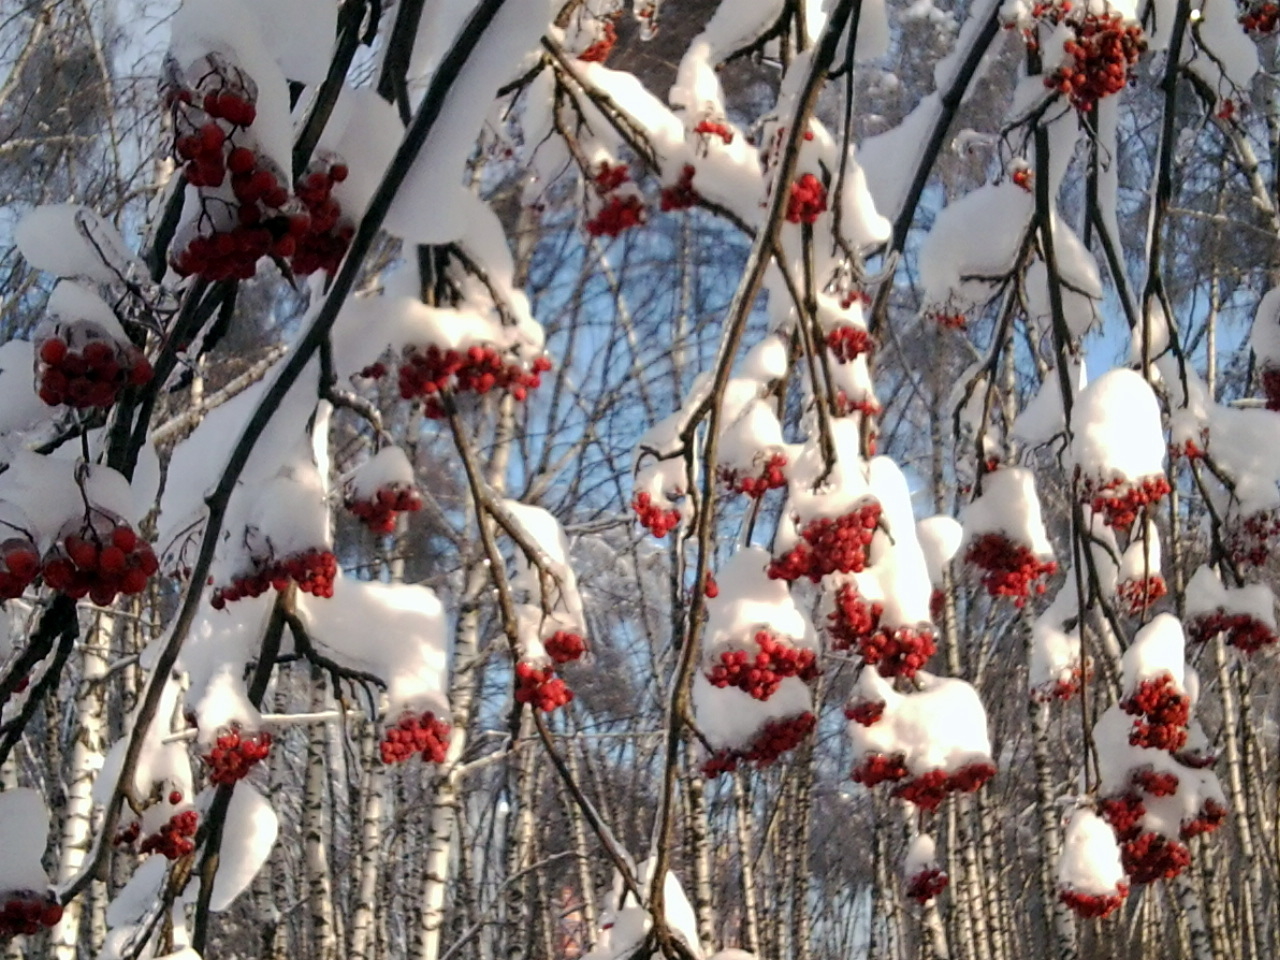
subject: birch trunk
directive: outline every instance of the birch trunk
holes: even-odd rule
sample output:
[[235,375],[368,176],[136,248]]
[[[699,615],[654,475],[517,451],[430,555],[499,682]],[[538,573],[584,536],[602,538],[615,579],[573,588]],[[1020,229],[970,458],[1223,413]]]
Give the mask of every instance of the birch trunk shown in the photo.
[[1051,916],[1051,935],[1055,945],[1055,955],[1061,960],[1077,960],[1077,952],[1074,920],[1068,908],[1058,897],[1055,869],[1062,847],[1061,829],[1050,760],[1049,731],[1049,704],[1031,699],[1029,709],[1037,790],[1037,812],[1040,820],[1041,856],[1042,860],[1040,874],[1043,901]]
[[756,883],[753,845],[751,841],[753,821],[749,791],[742,772],[733,773],[733,792],[736,832],[740,865],[740,876],[742,891],[742,941],[745,951],[754,954],[759,954],[761,946],[758,909],[756,897]]
[[[321,724],[309,730],[303,795],[303,833],[308,910],[311,923],[311,949],[308,960],[338,960],[338,947],[326,837],[325,801],[328,779],[326,765],[328,733]],[[323,674],[313,668],[312,677],[313,691],[311,705],[312,712],[322,712],[326,706],[326,687]]]
[[386,769],[380,759],[377,726],[371,719],[365,723],[361,753],[365,768],[361,791],[363,801],[360,820],[360,837],[355,904],[350,926],[349,960],[370,960],[372,955],[377,893],[379,884],[381,855],[381,835]]
[[698,769],[692,742],[686,744],[687,771],[684,784],[688,804],[689,834],[693,875],[694,906],[699,938],[704,952],[710,952],[715,938],[715,929],[711,869],[711,857],[707,808],[705,793],[705,783]]

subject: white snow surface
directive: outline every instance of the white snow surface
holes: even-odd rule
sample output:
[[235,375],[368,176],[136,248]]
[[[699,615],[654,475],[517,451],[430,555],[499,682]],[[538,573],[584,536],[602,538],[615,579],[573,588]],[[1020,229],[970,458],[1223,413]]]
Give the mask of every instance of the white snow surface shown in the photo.
[[269,591],[261,597],[243,599],[230,604],[222,611],[213,610],[204,598],[180,655],[177,667],[187,673],[187,687],[183,695],[185,704],[196,716],[200,744],[210,746],[219,734],[234,724],[247,731],[258,729],[261,723],[260,714],[248,700],[244,666],[257,654],[276,595]]
[[1280,286],[1267,292],[1261,299],[1258,305],[1250,332],[1249,343],[1257,356],[1258,361],[1263,369],[1280,366]]
[[1122,659],[1123,685],[1126,694],[1132,693],[1143,681],[1155,679],[1167,673],[1171,676],[1177,689],[1185,692],[1184,682],[1186,673],[1185,656],[1185,637],[1181,623],[1174,615],[1163,613],[1156,616],[1138,632]]
[[[617,960],[632,956],[643,941],[651,925],[648,911],[637,903],[624,885],[621,876],[615,875],[612,888],[604,899],[596,947],[584,956],[582,960]],[[703,955],[697,932],[696,916],[678,879],[673,873],[668,872],[663,882],[665,918],[673,933],[682,939],[694,957],[700,959]],[[654,865],[652,860],[645,860],[636,871],[636,881],[640,889],[647,892],[653,881]],[[661,957],[661,952],[654,952],[653,957]]]
[[145,272],[117,230],[88,208],[74,203],[37,206],[24,216],[14,230],[14,240],[23,256],[32,267],[65,278],[82,277],[92,281],[111,283],[118,279],[117,272],[126,276]]
[[[242,781],[236,786],[228,806],[220,851],[220,859],[209,908],[214,912],[224,912],[245,891],[266,862],[279,833],[279,820],[269,801],[250,784]],[[188,889],[188,896],[193,900],[197,889],[194,883]]]
[[[579,593],[576,574],[571,561],[569,541],[558,520],[548,510],[509,499],[502,502],[511,518],[525,536],[541,553],[540,561],[556,581],[549,585],[550,595],[545,598],[551,607],[552,613],[565,620],[580,632],[584,632],[586,623],[583,603]],[[530,597],[541,597],[544,589],[538,569],[517,545],[514,549],[516,572],[512,582],[515,588],[525,590]]]
[[925,833],[919,833],[910,841],[904,861],[903,870],[903,875],[909,879],[925,870],[934,869],[938,867],[936,844],[932,836]]
[[0,792],[0,850],[4,850],[4,856],[0,858],[0,896],[9,891],[23,891],[44,892],[49,881],[41,862],[45,851],[49,828],[49,813],[39,792],[25,787]]
[[[1166,449],[1157,400],[1149,384],[1138,374],[1126,368],[1116,368],[1105,373],[1087,386],[1080,395],[1072,412],[1072,458],[1086,476],[1099,477],[1104,481],[1114,480],[1133,481],[1162,473]],[[1116,416],[1117,411],[1124,411],[1124,416]]]
[[1013,543],[1027,546],[1042,561],[1054,555],[1044,525],[1033,474],[1029,469],[1018,467],[1003,467],[984,476],[982,494],[963,509],[961,519],[965,534],[960,549],[963,550],[976,539],[987,533],[1001,533]]
[[317,144],[317,154],[332,153],[346,163],[349,172],[346,180],[333,186],[333,197],[340,204],[344,216],[356,220],[363,214],[403,136],[403,128],[396,108],[380,97],[371,89],[348,88],[343,89]]
[[1113,829],[1091,809],[1080,807],[1072,813],[1066,826],[1063,847],[1057,866],[1057,882],[1060,889],[1090,896],[1114,896],[1127,881],[1121,861],[1119,848]]
[[766,701],[760,701],[736,687],[716,688],[700,670],[694,677],[692,685],[692,700],[698,726],[712,746],[717,749],[741,750],[749,746],[763,727],[770,722],[798,716],[812,710],[809,687],[796,676],[783,679],[774,695]]
[[1145,537],[1142,530],[1136,530],[1122,556],[1119,573],[1119,581],[1136,581],[1160,575],[1162,558],[1159,533],[1153,521],[1147,520],[1145,524]]
[[792,645],[816,650],[816,635],[808,618],[795,602],[785,581],[769,579],[766,571],[771,559],[769,552],[759,547],[747,547],[735,553],[716,574],[719,596],[707,600],[707,621],[704,633],[705,657],[708,661],[717,659],[723,650],[744,649],[755,653],[754,633],[766,628]]
[[913,626],[930,623],[930,603],[933,584],[924,552],[916,536],[916,526],[907,479],[890,457],[876,456],[869,462],[869,482],[873,494],[882,506],[882,522],[887,529],[876,531],[868,555],[869,567],[879,582],[884,606],[882,621],[888,627]]
[[930,583],[936,587],[941,587],[945,569],[958,553],[964,536],[964,529],[958,520],[946,515],[937,515],[921,519],[916,526],[917,538],[923,552]]
[[392,444],[385,446],[357,468],[350,479],[348,486],[351,493],[359,499],[370,499],[383,487],[403,488],[413,486],[415,478],[413,467],[403,449]]
[[36,359],[33,345],[30,341],[14,339],[0,345],[0,435],[28,430],[47,421],[49,416],[49,407],[40,400],[33,386]]
[[274,53],[278,64],[287,78],[311,85],[320,83],[325,77],[336,34],[338,3],[333,0],[256,0],[254,6],[259,18],[264,46]]
[[884,701],[885,710],[881,720],[869,727],[850,721],[847,728],[856,757],[871,754],[902,755],[909,771],[916,777],[937,769],[952,773],[974,762],[990,762],[991,749],[985,711],[975,689],[962,679],[937,677],[922,671],[918,674],[919,692],[900,694],[873,670],[864,670],[861,677],[868,699]]

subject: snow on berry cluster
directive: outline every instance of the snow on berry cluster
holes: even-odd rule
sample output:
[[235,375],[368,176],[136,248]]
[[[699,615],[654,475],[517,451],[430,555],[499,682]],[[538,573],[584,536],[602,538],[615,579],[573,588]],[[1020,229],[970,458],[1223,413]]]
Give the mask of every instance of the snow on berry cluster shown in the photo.
[[881,506],[874,500],[869,500],[850,512],[836,517],[816,517],[799,530],[800,542],[769,565],[769,577],[790,582],[806,577],[815,583],[833,572],[849,573],[862,571],[866,567],[867,551],[880,520]]
[[659,539],[664,537],[680,523],[681,513],[677,507],[663,508],[649,492],[641,491],[634,496],[632,503],[632,508],[641,524],[655,537]]
[[239,729],[234,728],[217,737],[209,753],[204,755],[203,759],[210,769],[209,778],[212,783],[218,785],[232,785],[247,776],[254,766],[269,756],[272,740],[271,734],[265,731],[243,735]]
[[832,357],[842,364],[853,362],[859,357],[872,351],[873,341],[865,327],[846,323],[829,330],[826,335],[826,346]]
[[906,879],[906,896],[922,904],[934,898],[949,885],[949,878],[938,862],[935,841],[927,834],[918,834],[912,841],[908,848],[903,869],[903,873]]
[[210,601],[214,609],[222,609],[229,603],[248,597],[258,597],[271,590],[284,591],[292,581],[305,593],[324,598],[332,596],[338,569],[336,556],[327,549],[312,548],[280,558],[268,557],[251,557],[252,568],[233,577],[230,584],[216,588]]
[[1227,525],[1223,535],[1224,547],[1234,563],[1241,567],[1263,567],[1272,555],[1272,547],[1280,538],[1280,509],[1263,509],[1235,519]]
[[1239,15],[1239,22],[1246,31],[1257,36],[1267,36],[1274,32],[1280,22],[1280,5],[1270,0],[1263,0],[1248,4],[1245,10]]
[[616,29],[612,19],[608,17],[603,17],[598,20],[598,37],[579,53],[577,57],[581,62],[596,63],[604,63],[611,53],[618,39]]
[[1275,596],[1266,584],[1250,584],[1233,588],[1223,585],[1211,567],[1200,567],[1187,586],[1187,631],[1190,639],[1202,644],[1223,633],[1226,643],[1245,654],[1253,654],[1276,643]]
[[436,717],[432,710],[419,714],[406,712],[395,725],[388,728],[380,745],[380,755],[383,763],[389,765],[406,761],[416,754],[420,754],[424,762],[440,764],[445,760],[452,730],[449,725]]
[[1093,110],[1098,100],[1119,92],[1125,87],[1131,71],[1146,48],[1146,42],[1140,23],[1128,22],[1117,12],[1068,16],[1063,22],[1070,28],[1071,36],[1063,43],[1064,61],[1044,79],[1045,86],[1067,96],[1075,108],[1085,112]]
[[399,366],[398,383],[401,396],[405,399],[423,398],[426,417],[441,420],[446,414],[439,395],[446,391],[456,394],[472,393],[483,397],[493,391],[505,391],[518,401],[526,400],[529,390],[541,386],[541,374],[552,368],[549,358],[539,356],[528,366],[504,357],[494,345],[474,344],[464,350],[443,348],[435,344],[421,346],[406,346]]
[[1046,588],[1045,580],[1058,570],[1045,530],[1032,474],[1024,468],[1007,467],[985,475],[981,494],[965,508],[962,518],[965,534],[961,547],[965,562],[980,571],[983,585],[992,597],[1011,597],[1020,608],[1033,593],[1042,594]]
[[1130,741],[1133,745],[1174,752],[1185,746],[1190,715],[1190,701],[1186,694],[1180,691],[1172,676],[1166,673],[1156,678],[1143,680],[1131,694],[1120,703],[1124,712],[1136,717],[1130,735]]
[[1128,529],[1144,509],[1157,503],[1170,493],[1171,488],[1166,477],[1159,475],[1146,477],[1134,482],[1118,479],[1113,479],[1100,482],[1088,477],[1082,478],[1080,487],[1082,498],[1096,514],[1103,516],[1107,525],[1121,530]]
[[9,537],[0,543],[0,600],[11,600],[22,596],[26,589],[35,581],[41,570],[41,561],[37,546],[27,533],[19,530],[17,535]]
[[173,814],[155,833],[143,838],[139,849],[142,854],[158,853],[170,860],[176,860],[193,853],[195,846],[194,842],[199,822],[199,814],[192,809]]
[[693,164],[683,164],[680,174],[675,182],[662,187],[660,194],[660,209],[664,212],[674,212],[689,209],[697,205],[701,198],[693,184],[697,170]]
[[927,810],[933,810],[951,793],[976,791],[995,774],[986,727],[986,716],[975,690],[965,682],[954,678],[939,678],[923,672],[917,675],[918,692],[899,693],[875,671],[863,670],[855,686],[854,703],[884,703],[884,711],[875,723],[865,724],[855,717],[848,728],[857,762],[852,773],[853,780],[870,788],[885,782],[897,782],[894,795]]
[[784,470],[788,463],[787,455],[781,453],[772,453],[757,473],[744,475],[732,467],[722,466],[719,471],[719,477],[733,492],[742,494],[752,499],[759,499],[771,490],[786,487],[787,480]]
[[702,766],[702,772],[705,777],[713,779],[723,773],[736,771],[740,762],[749,763],[758,769],[770,766],[785,753],[800,745],[816,726],[816,718],[812,712],[806,712],[795,716],[768,721],[749,744],[743,749],[722,749],[713,754]]
[[0,892],[0,944],[18,936],[31,936],[45,929],[50,929],[57,925],[63,914],[63,907],[52,897],[28,890]]
[[590,183],[596,199],[597,212],[584,223],[588,234],[594,237],[615,237],[630,228],[644,224],[647,216],[639,190],[632,181],[629,168],[623,163],[614,164],[602,158],[591,177]]
[[1160,573],[1161,561],[1160,537],[1155,524],[1149,517],[1139,530],[1131,534],[1129,543],[1122,556],[1117,575],[1116,595],[1122,610],[1130,616],[1139,616],[1146,613],[1156,602],[1167,594],[1167,585]]
[[134,595],[142,592],[160,566],[152,549],[126,522],[101,510],[93,510],[90,517],[71,522],[45,556],[41,570],[46,585],[75,599],[88,597],[97,605],[110,605],[119,594]]
[[1129,893],[1129,887],[1116,838],[1111,828],[1090,808],[1083,806],[1072,812],[1066,827],[1063,847],[1057,867],[1057,885],[1059,899],[1076,914],[1087,919],[1101,918],[1109,915],[1123,904]]
[[76,409],[108,409],[116,403],[122,391],[131,386],[141,386],[152,380],[151,364],[137,347],[119,341],[99,325],[90,321],[78,321],[68,324],[61,324],[37,337],[37,388],[40,399],[50,406],[66,405]]
[[422,498],[415,485],[413,468],[404,452],[396,446],[385,446],[368,461],[359,467],[347,484],[345,494],[345,507],[370,530],[379,534],[389,534],[394,532],[398,513],[421,510]]

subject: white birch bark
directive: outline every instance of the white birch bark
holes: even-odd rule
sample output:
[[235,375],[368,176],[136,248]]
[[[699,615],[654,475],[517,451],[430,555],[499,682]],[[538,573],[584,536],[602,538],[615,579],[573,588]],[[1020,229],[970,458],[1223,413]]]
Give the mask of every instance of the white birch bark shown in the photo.
[[380,759],[377,726],[372,720],[365,722],[361,751],[364,769],[361,793],[362,797],[355,904],[350,926],[349,960],[371,960],[381,857],[381,834],[386,770]]
[[[323,726],[317,724],[309,732],[303,795],[303,833],[308,912],[311,920],[311,947],[309,960],[338,960],[338,948],[326,834],[325,803],[328,777],[326,768],[327,746],[327,733]],[[315,712],[324,711],[327,701],[323,676],[317,671],[312,672],[313,691],[311,709]]]

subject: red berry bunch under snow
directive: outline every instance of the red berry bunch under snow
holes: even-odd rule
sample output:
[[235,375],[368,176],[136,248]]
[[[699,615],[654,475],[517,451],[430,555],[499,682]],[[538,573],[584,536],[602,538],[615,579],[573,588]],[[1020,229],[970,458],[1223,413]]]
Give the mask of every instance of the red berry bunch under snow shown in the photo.
[[585,223],[586,230],[593,237],[615,237],[629,228],[645,224],[646,213],[640,194],[634,188],[626,189],[630,181],[630,171],[625,164],[614,165],[602,159],[592,181],[595,192],[600,199],[601,205],[596,214]]
[[849,324],[843,324],[829,331],[826,336],[827,349],[839,363],[849,363],[865,353],[870,353],[873,347],[873,341],[865,328]]
[[815,584],[824,576],[838,571],[842,573],[860,572],[865,569],[868,549],[881,518],[881,504],[871,499],[851,512],[837,518],[817,518],[810,521],[800,532],[801,542],[781,557],[772,561],[768,569],[768,577],[791,582],[807,576]]
[[1244,613],[1229,614],[1220,609],[1213,612],[1190,618],[1187,626],[1189,637],[1196,642],[1205,643],[1219,633],[1225,634],[1225,643],[1249,655],[1277,643],[1278,638],[1272,626]]
[[1067,20],[1075,35],[1063,44],[1067,58],[1057,70],[1045,77],[1044,85],[1068,97],[1077,110],[1091,111],[1098,100],[1121,91],[1128,81],[1130,71],[1146,48],[1146,43],[1141,26],[1136,23],[1127,23],[1119,13],[1087,14],[1080,18]]
[[795,748],[812,732],[816,725],[814,713],[806,712],[795,716],[770,721],[764,725],[748,747],[741,750],[719,750],[702,765],[702,772],[705,777],[713,779],[723,773],[736,771],[739,763],[745,761],[761,769],[773,763],[783,754]]
[[611,53],[618,39],[616,29],[612,20],[607,17],[601,20],[600,35],[596,40],[578,54],[578,59],[583,62],[604,63]]
[[212,783],[220,785],[231,785],[246,777],[254,765],[267,758],[270,752],[273,737],[265,731],[242,736],[238,729],[233,729],[217,738],[213,747],[203,758],[210,768],[209,778]]
[[1236,566],[1264,566],[1271,555],[1271,548],[1280,536],[1280,511],[1270,509],[1250,514],[1230,525],[1224,533],[1225,548]]
[[436,718],[433,712],[427,711],[420,715],[408,713],[402,716],[396,725],[388,728],[380,746],[380,755],[384,765],[404,762],[416,754],[420,754],[424,762],[440,764],[445,759],[450,740],[451,730],[449,725]]
[[1186,744],[1190,714],[1190,699],[1177,686],[1172,676],[1164,674],[1156,678],[1142,681],[1131,695],[1119,704],[1124,712],[1136,717],[1129,739],[1131,745],[1175,752]]
[[705,118],[696,125],[694,132],[700,136],[708,138],[717,137],[726,145],[731,144],[734,138],[734,133],[732,129],[725,121]]
[[949,886],[949,877],[945,871],[935,867],[922,870],[908,878],[905,892],[907,897],[914,900],[918,903],[922,904],[934,898]]
[[887,704],[880,700],[862,700],[847,705],[844,710],[844,714],[847,719],[865,726],[872,726],[883,718]]
[[1116,594],[1123,610],[1130,616],[1139,616],[1167,594],[1167,585],[1162,576],[1157,574],[1144,578],[1138,578],[1121,581],[1116,588]]
[[752,499],[758,499],[770,490],[784,488],[788,482],[783,470],[788,464],[788,459],[784,454],[776,453],[770,456],[758,474],[742,476],[736,469],[721,466],[719,477],[733,492],[743,494]]
[[1121,858],[1125,871],[1134,883],[1143,884],[1152,883],[1161,879],[1173,879],[1190,864],[1190,855],[1186,845],[1153,832],[1145,832],[1121,844]]
[[684,164],[680,176],[675,183],[663,187],[660,194],[660,209],[665,212],[672,212],[690,209],[698,204],[700,197],[693,185],[693,180],[697,169],[691,164]]
[[860,649],[864,642],[880,629],[880,619],[884,611],[883,603],[865,599],[852,584],[843,584],[834,597],[834,611],[827,616],[828,624],[827,630],[833,649],[838,650]]
[[758,630],[753,637],[754,642],[760,649],[755,655],[744,649],[722,651],[718,662],[705,674],[708,680],[717,688],[737,687],[761,702],[772,697],[784,679],[795,676],[806,682],[816,679],[820,674],[814,651],[795,647],[781,640],[768,630]]
[[1133,786],[1151,796],[1156,797],[1172,796],[1176,793],[1180,781],[1176,774],[1166,771],[1156,771],[1151,766],[1132,771],[1130,779]]
[[867,664],[876,667],[881,676],[913,678],[936,652],[936,639],[932,627],[922,626],[914,628],[905,626],[893,629],[881,628],[861,638],[856,649]]
[[811,173],[801,175],[791,186],[785,217],[788,222],[796,224],[813,224],[828,207],[827,189],[820,179]]
[[1180,836],[1185,839],[1190,839],[1195,836],[1212,832],[1221,826],[1229,812],[1226,807],[1211,797],[1205,799],[1200,809],[1195,817],[1183,821],[1180,826]]
[[380,486],[369,499],[347,497],[345,507],[371,531],[378,534],[389,534],[395,531],[398,513],[420,511],[423,502],[421,495],[414,487],[397,484]]
[[1012,597],[1016,606],[1022,607],[1032,592],[1043,594],[1046,588],[1045,579],[1058,571],[1054,560],[1042,560],[1026,545],[1013,542],[1004,533],[984,533],[971,542],[965,555],[965,562],[983,571],[982,583],[992,597]]
[[12,891],[0,894],[0,944],[19,935],[31,936],[43,930],[53,928],[62,919],[63,907],[54,900],[33,891]]
[[150,363],[139,349],[130,344],[120,344],[91,322],[78,322],[40,340],[36,343],[38,393],[42,401],[51,406],[66,405],[78,409],[107,409],[115,404],[123,390],[130,386],[140,386],[150,381],[153,373]]
[[22,596],[26,589],[39,575],[41,568],[40,556],[34,542],[25,534],[21,536],[10,537],[0,544],[0,600],[11,600]]
[[550,712],[571,702],[575,696],[562,679],[558,677],[552,667],[539,668],[525,661],[519,661],[515,667],[516,683],[515,698],[518,703],[531,705],[544,712]]
[[93,519],[74,523],[44,557],[42,572],[46,585],[75,599],[88,596],[94,603],[104,606],[112,603],[119,594],[136,595],[145,589],[151,576],[157,572],[159,565],[152,549],[127,523],[96,511]]
[[471,393],[483,396],[495,390],[507,391],[516,401],[525,401],[529,391],[541,386],[541,374],[551,369],[550,358],[538,356],[528,368],[517,362],[507,362],[494,346],[475,344],[464,350],[445,349],[432,344],[425,347],[406,346],[398,372],[399,390],[403,399],[423,398],[425,402],[425,415],[431,419],[442,419],[446,413],[438,395],[447,390],[456,394]]
[[973,793],[996,774],[995,767],[989,763],[980,762],[965,765],[949,775],[945,770],[934,770],[916,777],[894,789],[893,796],[909,801],[922,809],[931,811],[937,808],[950,793]]
[[1239,17],[1239,22],[1246,31],[1257,36],[1265,36],[1273,33],[1280,22],[1280,6],[1272,0],[1263,0],[1250,4],[1247,8]]
[[[314,159],[295,184],[295,193],[306,213],[291,218],[289,238],[282,239],[276,246],[286,250],[293,239],[293,251],[276,255],[289,256],[292,270],[296,275],[305,275],[322,270],[329,274],[335,273],[354,235],[354,226],[348,218],[343,218],[341,206],[332,195],[334,185],[345,181],[349,172],[346,164],[331,157]],[[294,221],[301,221],[305,217],[306,230],[302,230]]]
[[1087,477],[1082,480],[1082,495],[1094,513],[1102,515],[1107,525],[1119,529],[1127,529],[1132,525],[1143,508],[1157,503],[1170,493],[1171,488],[1167,479],[1162,475],[1144,477],[1140,481],[1129,482],[1118,478],[1099,483],[1096,479]]
[[195,810],[189,810],[173,815],[157,832],[143,839],[140,848],[141,854],[159,853],[171,860],[176,860],[193,852],[194,848],[193,839],[197,831],[199,816]]
[[851,773],[852,780],[869,788],[874,787],[884,782],[897,782],[909,776],[909,772],[905,764],[905,758],[902,754],[888,755],[875,753],[864,756]]
[[639,492],[633,500],[632,507],[641,523],[655,537],[660,539],[664,537],[679,524],[681,517],[679,510],[675,508],[665,509],[655,502],[648,492]]
[[1129,892],[1129,885],[1120,883],[1114,894],[1091,895],[1064,889],[1059,890],[1058,895],[1060,900],[1077,915],[1086,919],[1094,919],[1106,917],[1124,904]]
[[280,559],[254,558],[254,570],[235,577],[230,585],[216,589],[210,602],[214,609],[223,609],[227,603],[250,597],[258,597],[273,589],[280,591],[286,590],[290,582],[295,582],[300,590],[317,597],[326,598],[333,597],[334,581],[338,571],[336,556],[329,550],[312,549]]
[[544,649],[554,663],[561,664],[576,661],[586,652],[585,640],[580,634],[570,630],[557,630],[548,638],[543,641]]

